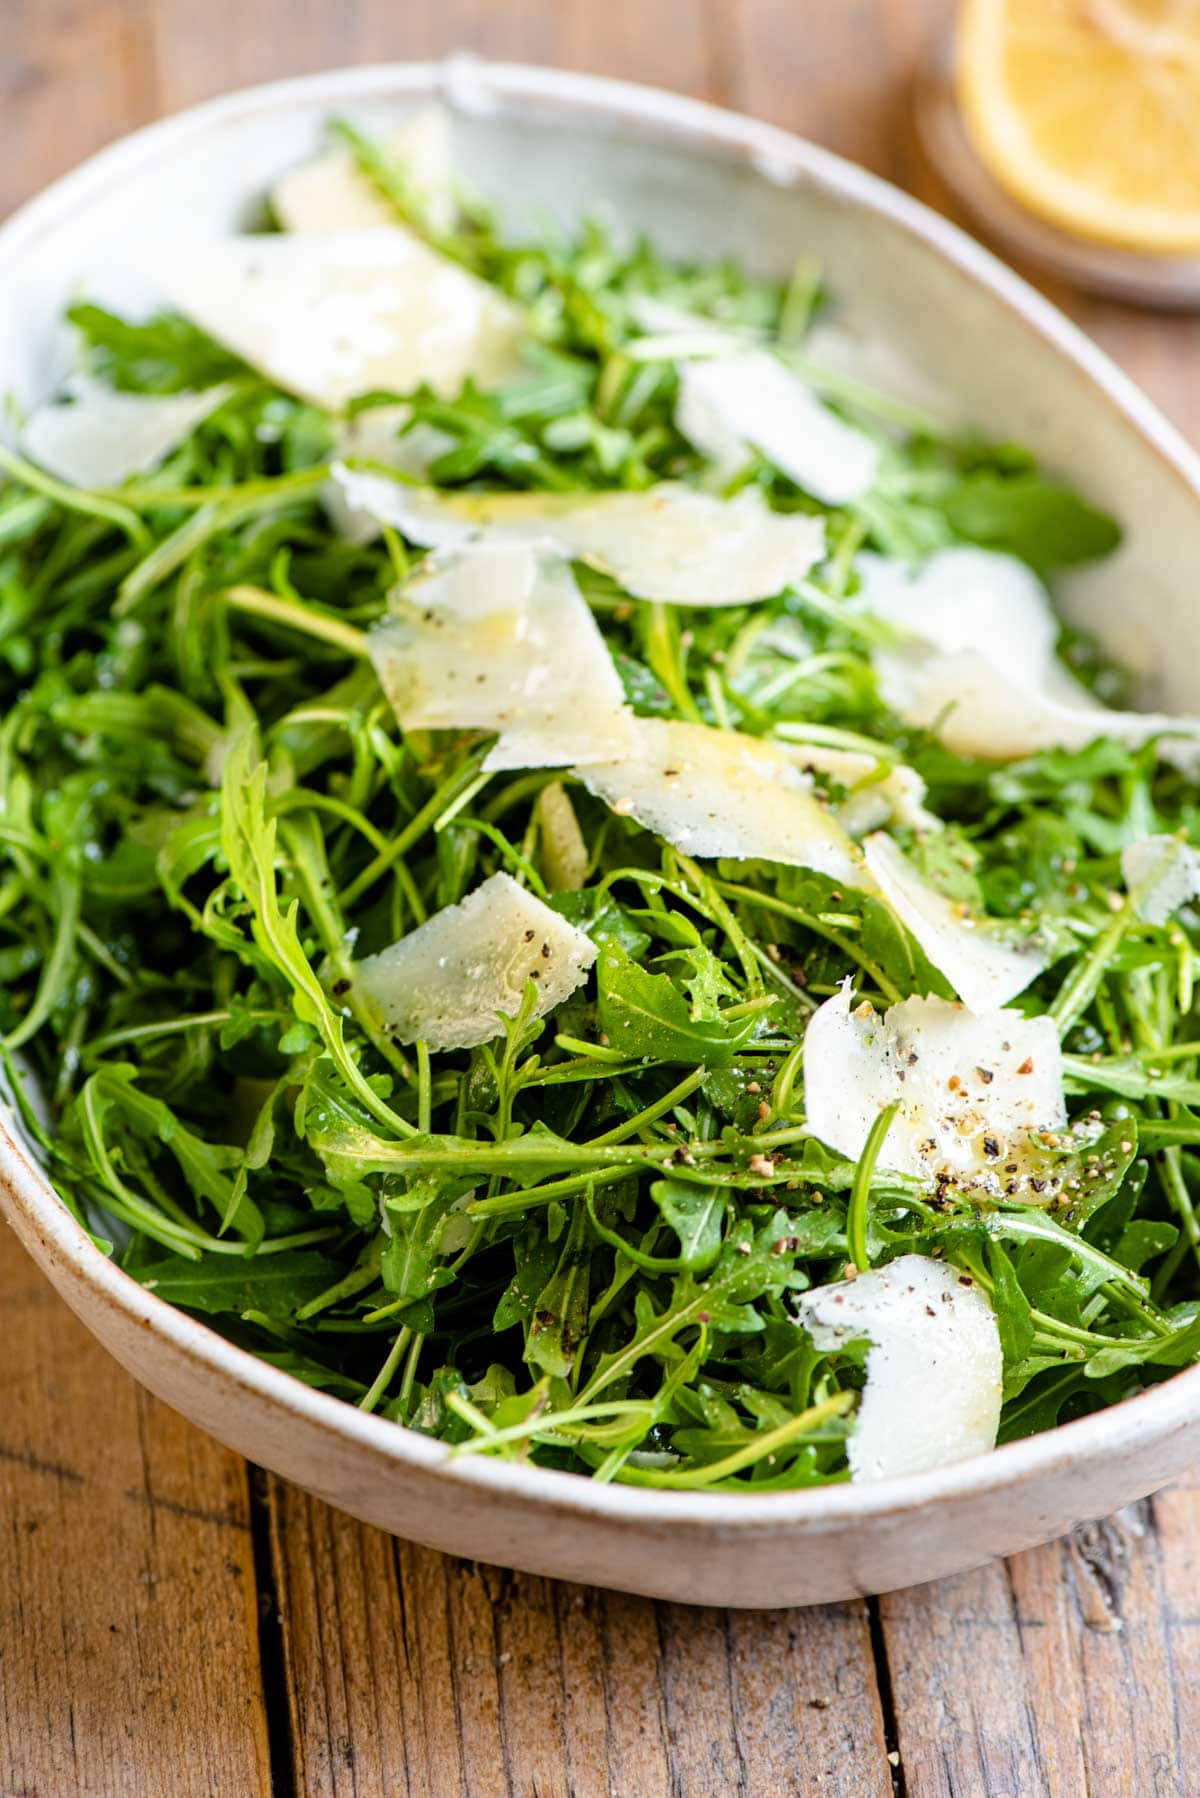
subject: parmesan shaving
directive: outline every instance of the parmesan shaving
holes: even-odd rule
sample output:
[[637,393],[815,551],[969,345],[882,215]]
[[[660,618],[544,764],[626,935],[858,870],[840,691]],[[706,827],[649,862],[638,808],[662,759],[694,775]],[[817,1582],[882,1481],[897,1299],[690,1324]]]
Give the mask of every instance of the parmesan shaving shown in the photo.
[[[866,552],[857,559],[862,602],[875,614],[919,641],[921,649],[952,655],[967,651],[983,654],[1016,685],[1029,690],[1041,687],[1054,660],[1059,627],[1045,590],[1031,570],[1016,558],[975,547],[954,547],[938,551],[915,571],[909,565]],[[902,683],[905,663],[892,667],[885,656],[882,673]]]
[[[457,444],[451,435],[423,422],[406,430],[412,410],[405,404],[389,404],[369,408],[350,418],[334,420],[333,433],[337,457],[359,457],[382,463],[420,480],[426,479],[433,464]],[[375,539],[381,528],[373,513],[351,505],[340,483],[332,479],[322,488],[321,499],[337,532],[351,542],[362,545]]]
[[[955,656],[933,656],[924,664],[907,705],[894,708],[911,723],[936,730],[941,741],[955,753],[995,761],[1015,759],[1053,749],[1080,750],[1099,738],[1110,738],[1135,749],[1158,737],[1159,757],[1194,777],[1200,772],[1200,720],[1153,713],[1133,713],[1106,709],[1080,686],[1078,700],[1062,700],[1043,691],[1032,693],[1007,680],[983,655],[966,653]],[[1071,678],[1059,670],[1063,682]]]
[[908,723],[935,730],[947,747],[961,755],[1004,761],[1055,748],[1078,750],[1099,737],[1110,737],[1135,747],[1162,735],[1161,756],[1189,771],[1200,767],[1200,720],[1109,710],[1065,669],[1055,653],[1059,627],[1045,589],[1026,565],[1011,557],[965,546],[939,551],[918,570],[869,554],[859,557],[864,604],[909,635],[909,642],[876,651],[873,658],[883,698]]
[[472,1047],[501,1033],[500,1015],[516,1016],[528,981],[536,981],[539,995],[534,1016],[544,1016],[571,995],[584,980],[598,953],[590,939],[502,872],[490,877],[458,904],[444,908],[409,935],[358,964],[356,984],[381,1013],[394,1039],[407,1044],[422,1039],[433,1051]]
[[[287,232],[331,233],[361,230],[380,226],[403,227],[396,208],[360,168],[349,148],[338,143],[282,177],[272,189],[272,208],[282,228]],[[379,150],[400,173],[413,208],[428,229],[439,234],[451,231],[457,222],[458,207],[453,184],[449,118],[443,110],[427,106],[379,141]]]
[[776,744],[740,733],[689,723],[640,718],[633,723],[638,745],[629,758],[575,770],[587,789],[613,807],[690,855],[766,860],[814,869],[851,886],[862,886],[865,877],[860,854],[846,832],[811,793],[809,783]]
[[779,357],[766,348],[746,347],[738,336],[706,321],[645,300],[635,303],[635,315],[643,326],[668,333],[660,351],[680,357],[676,424],[681,433],[728,478],[746,463],[748,450],[756,450],[798,486],[827,505],[842,505],[862,497],[875,483],[881,454],[873,440],[844,422]]
[[734,472],[746,460],[746,448],[753,448],[803,490],[828,505],[843,505],[863,496],[872,487],[878,471],[879,451],[871,440],[839,419],[769,351],[756,349],[682,364],[676,422],[681,433],[723,472]]
[[463,551],[433,559],[393,600],[393,610],[369,632],[368,650],[385,693],[405,729],[476,728],[500,733],[483,766],[487,771],[601,761],[634,749],[637,739],[618,676],[603,639],[566,563],[542,556],[530,543],[484,541]]
[[154,468],[185,440],[229,395],[231,389],[226,383],[201,391],[158,396],[120,392],[98,381],[76,379],[66,400],[39,408],[31,415],[22,434],[23,449],[35,463],[67,483],[83,488],[118,487],[131,476]]
[[937,891],[917,872],[887,835],[873,832],[862,844],[866,864],[887,904],[919,944],[932,964],[944,974],[964,1004],[978,1011],[1004,1005],[1019,993],[1048,965],[1049,954],[1038,940],[1012,941],[987,920],[974,917],[967,908]]
[[1158,833],[1127,846],[1121,852],[1121,868],[1126,887],[1139,919],[1155,925],[1162,925],[1179,907],[1200,897],[1200,855],[1195,848],[1173,836]]
[[1026,1174],[1040,1172],[1044,1155],[1032,1138],[1066,1125],[1061,1056],[1056,1026],[1048,1016],[1028,1020],[1018,1012],[1000,1009],[976,1013],[940,998],[908,998],[880,1016],[866,1003],[852,1010],[849,981],[812,1016],[804,1038],[804,1078],[808,1128],[822,1141],[851,1160],[858,1160],[879,1112],[895,1101],[900,1105],[880,1152],[879,1167],[937,1184],[944,1183],[995,1198],[1021,1190]]
[[864,752],[808,743],[788,735],[786,726],[776,732],[796,766],[804,773],[829,778],[849,790],[847,798],[836,806],[838,819],[851,836],[857,838],[892,823],[923,832],[942,829],[942,822],[922,804],[927,787],[915,769],[903,764],[887,764]]
[[967,1275],[926,1255],[909,1254],[847,1282],[819,1287],[797,1300],[797,1314],[819,1350],[834,1354],[854,1340],[869,1340],[865,1385],[847,1452],[852,1481],[868,1482],[931,1471],[989,1451],[995,1444],[1002,1400],[1003,1357],[996,1318],[984,1295]]
[[585,496],[541,493],[453,494],[400,482],[338,464],[333,473],[349,506],[401,531],[410,541],[433,548],[458,548],[482,534],[542,544],[607,573],[635,598],[701,606],[741,604],[775,595],[807,574],[824,553],[825,530],[819,517],[774,513],[757,490],[748,489],[726,501],[669,482],[642,492],[608,492]]
[[517,373],[521,314],[498,292],[399,227],[352,232],[237,237],[177,246],[155,275],[167,298],[184,314],[283,387],[327,409],[338,410],[354,397],[375,388],[407,393],[425,382],[441,395],[454,395],[468,376],[487,386],[497,384]]

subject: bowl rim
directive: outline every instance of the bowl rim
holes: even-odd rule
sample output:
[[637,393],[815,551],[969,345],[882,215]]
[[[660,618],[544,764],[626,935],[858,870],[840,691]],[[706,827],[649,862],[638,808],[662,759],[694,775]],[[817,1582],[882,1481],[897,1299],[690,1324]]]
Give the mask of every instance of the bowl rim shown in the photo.
[[[448,1446],[316,1389],[253,1355],[135,1281],[95,1246],[26,1149],[14,1139],[0,1107],[0,1209],[17,1216],[45,1253],[112,1310],[161,1337],[169,1347],[260,1402],[391,1464],[460,1484],[528,1500],[543,1509],[630,1524],[709,1524],[724,1533],[832,1530],[1005,1490],[1121,1449],[1124,1454],[1164,1440],[1200,1421],[1200,1366],[1182,1370],[1149,1390],[1084,1417],[945,1468],[860,1486],[844,1484],[759,1494],[685,1492],[596,1482],[585,1476],[474,1455],[456,1456]],[[61,177],[0,224],[0,284],[6,262],[36,253],[38,241],[97,195],[124,184],[164,148],[240,118],[318,100],[333,104],[368,99],[439,99],[453,111],[480,112],[530,101],[573,110],[741,161],[775,184],[814,186],[844,204],[897,226],[988,290],[1077,368],[1154,450],[1167,471],[1200,503],[1200,457],[1133,382],[1059,310],[960,228],[881,178],[779,127],[651,86],[533,65],[488,62],[462,54],[439,61],[369,64],[260,84],[217,97],[127,134]]]

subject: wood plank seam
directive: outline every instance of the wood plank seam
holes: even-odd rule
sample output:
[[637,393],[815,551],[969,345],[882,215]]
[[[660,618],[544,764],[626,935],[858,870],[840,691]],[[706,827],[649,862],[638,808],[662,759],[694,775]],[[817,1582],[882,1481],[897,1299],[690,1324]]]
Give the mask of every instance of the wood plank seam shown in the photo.
[[284,1639],[285,1621],[278,1595],[282,1561],[273,1538],[272,1520],[266,1492],[267,1477],[261,1469],[248,1464],[249,1486],[249,1522],[258,1601],[258,1651],[265,1712],[272,1798],[297,1798],[295,1736]]

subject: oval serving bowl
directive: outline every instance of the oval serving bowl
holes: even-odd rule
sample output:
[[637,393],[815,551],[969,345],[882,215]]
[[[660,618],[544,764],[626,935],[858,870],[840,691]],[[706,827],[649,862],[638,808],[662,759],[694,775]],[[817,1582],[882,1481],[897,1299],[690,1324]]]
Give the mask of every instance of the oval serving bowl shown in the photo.
[[[599,208],[676,254],[733,255],[764,273],[785,274],[801,252],[819,257],[836,300],[836,353],[934,407],[944,416],[1018,438],[1123,520],[1127,541],[1104,567],[1059,584],[1059,603],[1141,676],[1146,706],[1200,710],[1200,614],[1191,591],[1200,558],[1200,461],[1123,375],[1047,303],[961,232],[885,183],[782,131],[675,96],[585,76],[457,61],[344,71],[239,92],[133,135],[58,182],[0,229],[0,390],[27,404],[44,396],[68,366],[61,310],[79,289],[121,307],[147,303],[128,269],[171,254],[171,242],[252,227],[273,177],[314,150],[327,117],[345,112],[374,130],[435,99],[453,114],[456,165],[514,229],[546,214],[572,220]],[[444,1446],[315,1391],[239,1349],[135,1283],[99,1252],[57,1198],[9,1111],[0,1102],[0,1208],[43,1271],[100,1342],[155,1394],[228,1445],[362,1519],[430,1546],[516,1568],[675,1600],[756,1608],[830,1601],[934,1579],[1040,1542],[1158,1489],[1200,1457],[1200,1367],[1110,1409],[948,1469],[874,1485],[755,1496],[685,1494],[596,1484],[574,1475],[448,1454]]]

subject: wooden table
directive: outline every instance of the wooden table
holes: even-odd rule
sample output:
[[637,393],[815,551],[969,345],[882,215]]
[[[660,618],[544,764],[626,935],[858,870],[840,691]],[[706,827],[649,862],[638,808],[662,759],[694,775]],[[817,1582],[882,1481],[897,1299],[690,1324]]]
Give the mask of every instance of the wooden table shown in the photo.
[[[576,1795],[587,1798],[793,1793],[1127,1797],[1200,1793],[1200,1480],[1001,1566],[876,1601],[762,1616],[696,1611],[516,1576],[409,1547],[349,1520],[217,1446],[140,1390],[93,1344],[5,1234],[0,1240],[0,1798],[64,1798],[75,1793],[181,1798],[267,1794]],[[581,67],[686,90],[782,122],[939,199],[915,160],[904,120],[906,76],[943,7],[925,0],[5,0],[0,8],[0,215],[91,150],[138,124],[231,86],[356,61],[436,56],[453,49]],[[1200,435],[1200,326],[1075,301],[1071,307],[1183,426]]]

